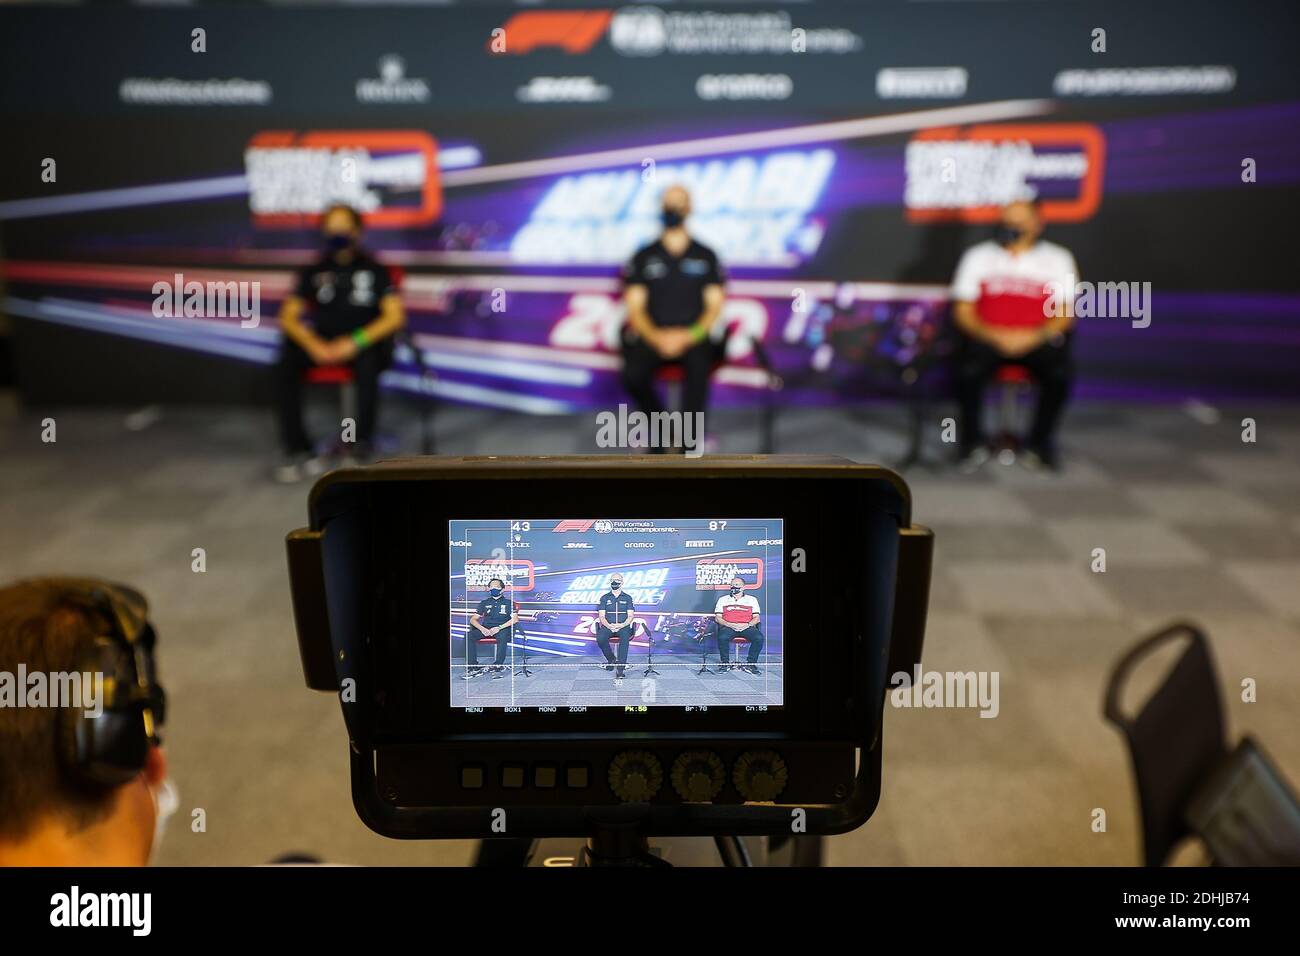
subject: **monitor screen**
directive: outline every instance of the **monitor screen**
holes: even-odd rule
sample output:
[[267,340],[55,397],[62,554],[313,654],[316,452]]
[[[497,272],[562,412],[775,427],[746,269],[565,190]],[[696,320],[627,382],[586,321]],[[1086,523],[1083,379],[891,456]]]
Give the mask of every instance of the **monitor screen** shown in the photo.
[[449,521],[450,701],[454,709],[559,712],[579,712],[596,708],[705,710],[724,707],[763,712],[783,705],[783,520],[778,518],[508,519],[453,519]]

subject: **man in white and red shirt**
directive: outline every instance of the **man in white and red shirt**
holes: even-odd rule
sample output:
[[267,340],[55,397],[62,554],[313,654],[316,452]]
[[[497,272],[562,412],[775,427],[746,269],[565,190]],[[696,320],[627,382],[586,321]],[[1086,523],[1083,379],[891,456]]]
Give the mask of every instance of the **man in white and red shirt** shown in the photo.
[[729,648],[734,638],[741,637],[750,643],[746,665],[736,664],[742,670],[755,675],[761,673],[756,665],[760,657],[765,641],[758,627],[760,616],[759,602],[753,597],[744,593],[744,582],[739,576],[731,580],[728,593],[717,600],[715,607],[716,634],[721,670],[731,669]]
[[1079,273],[1072,254],[1063,247],[1041,240],[1042,222],[1036,203],[1024,199],[1005,206],[994,238],[968,249],[959,263],[953,283],[954,321],[965,342],[957,360],[957,391],[960,408],[959,441],[963,469],[972,471],[990,457],[981,426],[982,391],[1002,365],[1023,365],[1040,390],[1034,420],[1026,440],[1025,462],[1032,467],[1057,468],[1054,432],[1066,402],[1073,377],[1068,335],[1073,322],[1071,293]]

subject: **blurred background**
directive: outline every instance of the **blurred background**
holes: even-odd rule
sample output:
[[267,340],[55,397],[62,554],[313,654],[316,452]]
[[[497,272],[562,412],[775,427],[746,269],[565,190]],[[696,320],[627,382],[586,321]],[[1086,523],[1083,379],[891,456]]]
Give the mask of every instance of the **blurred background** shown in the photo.
[[[939,535],[926,668],[1001,672],[1002,712],[892,711],[886,715],[884,796],[866,829],[830,841],[830,862],[880,864],[1137,863],[1138,823],[1123,741],[1099,714],[1106,673],[1125,646],[1173,618],[1192,617],[1207,629],[1218,656],[1233,729],[1256,732],[1294,779],[1300,767],[1300,283],[1292,239],[1300,198],[1300,87],[1294,3],[936,2],[921,3],[401,4],[4,5],[0,10],[0,118],[9,132],[0,167],[0,579],[66,571],[121,579],[152,600],[172,706],[166,742],[184,808],[207,809],[207,833],[171,826],[159,862],[246,865],[295,849],[345,863],[467,862],[470,845],[390,843],[365,831],[351,810],[337,701],[303,689],[284,574],[283,534],[305,522],[307,486],[274,485],[270,369],[278,344],[275,314],[298,269],[319,256],[315,213],[340,200],[366,213],[366,247],[398,272],[410,322],[384,383],[380,454],[556,454],[597,452],[595,412],[619,405],[620,265],[657,230],[658,191],[680,181],[695,194],[692,229],[730,268],[724,325],[736,333],[714,378],[711,450],[831,453],[908,468],[917,519]],[[1008,467],[957,475],[940,432],[951,406],[949,286],[960,253],[987,236],[1001,204],[1028,194],[1040,200],[1048,238],[1073,251],[1083,280],[1150,284],[1147,319],[1080,318],[1075,341],[1079,383],[1062,432],[1066,470],[1051,478]],[[170,289],[221,282],[249,309],[189,309]],[[310,406],[318,434],[338,419],[335,390],[320,388]],[[1243,704],[1235,690],[1246,676],[1260,681],[1259,703]],[[1090,830],[1092,808],[1109,809],[1108,832]],[[1107,572],[1091,570],[1094,548],[1107,548]],[[968,174],[949,182],[943,165],[954,158]]]

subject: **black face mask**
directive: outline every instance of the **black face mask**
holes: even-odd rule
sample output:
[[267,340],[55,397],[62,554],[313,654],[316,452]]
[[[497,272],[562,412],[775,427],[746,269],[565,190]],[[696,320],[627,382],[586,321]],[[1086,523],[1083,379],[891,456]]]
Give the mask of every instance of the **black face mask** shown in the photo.
[[1023,239],[1026,234],[1025,230],[1015,228],[1002,224],[998,224],[994,229],[994,240],[1000,245],[1005,246],[1009,246]]
[[742,589],[737,587],[733,586],[730,590],[731,595],[737,596],[741,593]]
[[332,234],[326,237],[325,243],[328,251],[335,254],[352,249],[354,244],[353,238],[345,234]]
[[619,590],[622,586],[622,582],[612,582],[611,585],[611,589],[615,591]]
[[666,228],[674,228],[682,225],[685,220],[685,216],[680,211],[673,209],[664,209],[661,213],[661,221]]
[[490,588],[489,592],[493,598],[502,596],[503,591],[501,588]]

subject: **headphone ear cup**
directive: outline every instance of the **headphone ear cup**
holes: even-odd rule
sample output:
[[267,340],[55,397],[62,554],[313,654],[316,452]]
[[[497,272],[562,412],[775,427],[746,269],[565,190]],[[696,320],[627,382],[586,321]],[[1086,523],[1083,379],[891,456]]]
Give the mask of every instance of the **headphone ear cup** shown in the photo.
[[[79,669],[83,679],[83,705],[90,700],[98,702],[93,712],[82,706],[64,707],[61,712],[61,743],[66,769],[74,782],[87,789],[104,790],[122,785],[137,776],[145,766],[150,742],[144,711],[148,704],[125,693],[136,684],[134,660],[130,651],[108,639],[100,638]],[[85,685],[86,680],[95,682],[91,688]]]
[[133,704],[125,710],[104,709],[98,716],[88,716],[79,708],[65,708],[62,713],[61,735],[66,767],[74,779],[83,786],[96,789],[109,789],[127,783],[139,774],[146,764],[149,744],[141,705]]

